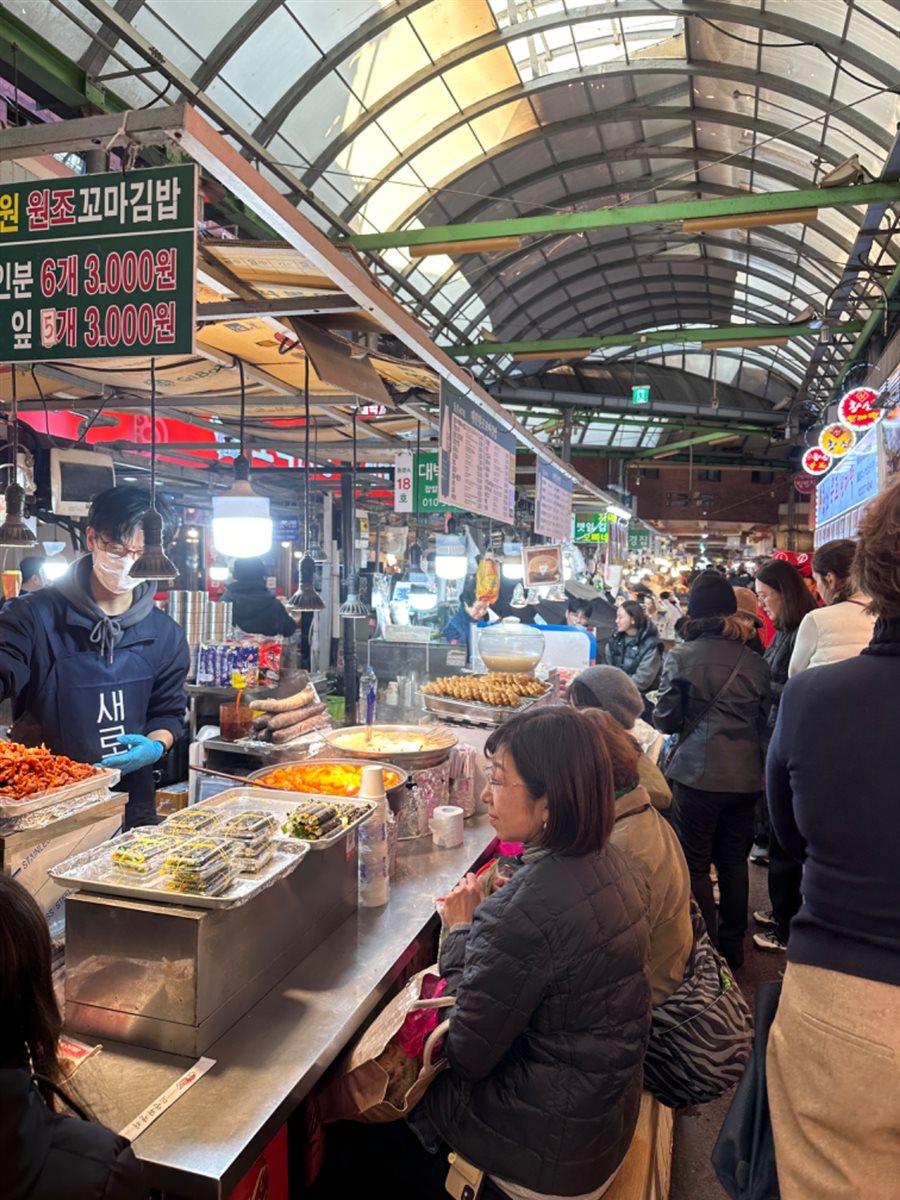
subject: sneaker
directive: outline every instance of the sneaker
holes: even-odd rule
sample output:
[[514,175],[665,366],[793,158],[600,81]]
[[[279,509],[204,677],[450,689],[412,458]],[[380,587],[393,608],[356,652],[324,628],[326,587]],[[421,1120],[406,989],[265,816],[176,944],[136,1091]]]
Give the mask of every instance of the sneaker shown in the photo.
[[757,933],[753,935],[753,943],[759,949],[766,952],[777,953],[782,953],[786,952],[786,943],[780,940],[773,931],[763,933]]
[[749,861],[753,864],[763,866],[768,866],[770,861],[768,848],[757,845],[753,845],[749,857]]
[[774,916],[771,910],[758,910],[753,912],[753,919],[758,925],[769,928],[775,927],[776,923]]

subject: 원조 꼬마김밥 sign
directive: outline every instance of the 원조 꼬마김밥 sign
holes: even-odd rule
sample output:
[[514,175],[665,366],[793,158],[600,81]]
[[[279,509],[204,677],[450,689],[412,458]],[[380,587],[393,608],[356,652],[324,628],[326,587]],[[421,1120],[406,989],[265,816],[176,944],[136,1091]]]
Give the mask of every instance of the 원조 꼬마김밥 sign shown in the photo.
[[191,354],[195,344],[196,167],[187,165],[0,185],[0,362]]

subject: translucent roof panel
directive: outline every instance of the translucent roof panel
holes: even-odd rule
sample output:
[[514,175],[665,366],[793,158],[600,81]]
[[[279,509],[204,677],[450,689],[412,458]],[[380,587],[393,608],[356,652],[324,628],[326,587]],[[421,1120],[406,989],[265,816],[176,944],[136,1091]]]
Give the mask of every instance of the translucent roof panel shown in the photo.
[[[585,0],[226,0],[127,0],[116,7],[157,52],[194,81],[188,96],[202,108],[206,96],[228,114],[232,137],[252,135],[277,162],[319,199],[313,218],[336,234],[382,231],[810,187],[852,155],[870,176],[879,177],[890,154],[900,113],[896,4],[886,0],[753,0],[716,7],[710,19],[684,5]],[[374,268],[401,271],[414,307],[443,345],[478,339],[485,328],[503,342],[714,323],[722,326],[788,322],[809,304],[825,305],[855,252],[863,207],[820,208],[814,223],[684,235],[678,222],[603,231],[581,237],[550,234],[526,238],[516,251],[412,259],[402,248],[370,256]],[[109,30],[102,44],[94,36],[102,24],[75,0],[28,0],[29,24],[93,76],[116,75],[110,85],[134,106],[171,102],[178,94],[156,57],[142,53]],[[814,347],[793,339],[790,345],[736,349],[728,354],[728,370],[768,400],[806,378]],[[676,340],[670,347],[643,347],[631,358],[698,365],[710,356]],[[878,292],[862,289],[853,296],[854,316],[868,317]],[[883,263],[892,268],[900,254],[897,244],[882,249]],[[494,358],[493,370],[519,372],[520,365]],[[826,366],[838,351],[815,358]]]

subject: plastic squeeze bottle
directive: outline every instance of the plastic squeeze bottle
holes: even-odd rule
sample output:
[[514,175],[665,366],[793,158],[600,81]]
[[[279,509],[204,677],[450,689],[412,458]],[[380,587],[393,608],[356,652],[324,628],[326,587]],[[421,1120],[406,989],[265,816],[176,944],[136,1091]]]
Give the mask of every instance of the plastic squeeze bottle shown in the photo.
[[390,896],[387,827],[388,806],[385,792],[383,770],[379,765],[364,765],[362,769],[358,799],[375,803],[374,813],[358,828],[358,897],[360,907],[378,907],[388,903]]

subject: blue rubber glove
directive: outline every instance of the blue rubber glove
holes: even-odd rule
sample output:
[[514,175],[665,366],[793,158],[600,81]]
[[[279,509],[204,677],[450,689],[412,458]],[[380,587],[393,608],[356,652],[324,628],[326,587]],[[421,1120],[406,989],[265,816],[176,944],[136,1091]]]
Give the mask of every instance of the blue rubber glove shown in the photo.
[[124,733],[118,737],[118,744],[129,749],[104,757],[97,766],[119,770],[123,776],[156,763],[164,755],[165,747],[161,741],[139,734]]

